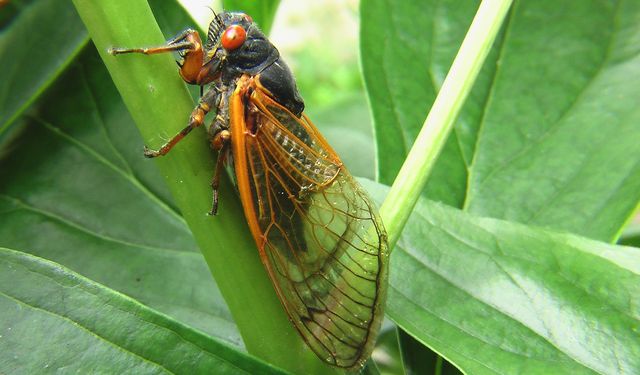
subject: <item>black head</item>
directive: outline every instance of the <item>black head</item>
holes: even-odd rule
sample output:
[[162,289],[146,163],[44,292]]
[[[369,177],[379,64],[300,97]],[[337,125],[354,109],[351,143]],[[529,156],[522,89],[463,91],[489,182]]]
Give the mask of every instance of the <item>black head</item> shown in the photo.
[[223,79],[236,77],[244,73],[255,75],[259,73],[278,59],[279,55],[278,51],[269,41],[249,15],[243,13],[233,12],[224,12],[216,15],[210,24],[207,36],[207,41],[204,46],[209,61],[219,65],[219,69],[222,73]]

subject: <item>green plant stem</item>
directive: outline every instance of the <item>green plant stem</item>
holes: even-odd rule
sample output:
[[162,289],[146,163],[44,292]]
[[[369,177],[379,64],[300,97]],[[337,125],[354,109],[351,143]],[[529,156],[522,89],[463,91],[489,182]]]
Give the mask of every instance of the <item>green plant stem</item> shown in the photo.
[[419,134],[393,184],[381,208],[381,216],[385,224],[389,237],[389,245],[393,248],[421,193],[427,183],[428,177],[463,105],[494,41],[513,0],[484,0],[478,10],[438,95],[427,117]]
[[[238,327],[248,351],[272,364],[295,373],[316,374],[338,373],[318,359],[304,343],[287,318],[262,265],[254,242],[250,234],[234,189],[226,179],[222,182],[219,215],[213,218],[206,214],[212,202],[210,184],[214,166],[211,150],[207,146],[203,129],[198,129],[172,150],[168,157],[158,158],[156,162],[168,185],[208,264]],[[90,35],[126,105],[147,144],[156,148],[167,135],[173,135],[185,126],[194,104],[176,69],[176,64],[171,54],[148,56],[140,55],[110,56],[106,50],[113,46],[128,47],[151,46],[164,43],[164,38],[145,0],[74,0],[75,5]],[[190,272],[177,268],[174,272]]]

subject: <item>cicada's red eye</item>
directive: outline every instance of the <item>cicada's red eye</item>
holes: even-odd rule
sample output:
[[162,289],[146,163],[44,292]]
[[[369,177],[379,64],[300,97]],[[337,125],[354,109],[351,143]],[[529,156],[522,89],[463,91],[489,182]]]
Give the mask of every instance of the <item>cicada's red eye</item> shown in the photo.
[[228,51],[234,50],[242,46],[246,39],[246,31],[242,26],[238,25],[230,25],[224,32],[221,38],[221,42],[224,49]]

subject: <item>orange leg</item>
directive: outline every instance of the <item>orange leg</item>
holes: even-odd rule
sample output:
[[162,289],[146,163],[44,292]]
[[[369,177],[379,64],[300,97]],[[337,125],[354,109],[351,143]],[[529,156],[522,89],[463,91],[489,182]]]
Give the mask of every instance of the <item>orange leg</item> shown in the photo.
[[[190,29],[186,29],[175,37],[167,41],[165,45],[147,48],[111,48],[107,51],[113,55],[133,53],[138,53],[150,55],[169,52],[178,51],[183,58],[182,63],[179,63],[180,69],[180,74],[187,83],[194,84],[204,84],[205,72],[200,73],[204,68],[204,52],[200,36],[197,31]],[[206,73],[211,69],[207,66]]]
[[186,29],[171,39],[167,40],[165,45],[147,48],[119,48],[115,47],[109,48],[108,52],[112,55],[126,54],[131,53],[140,53],[149,55],[174,51],[193,50],[197,48],[190,40],[193,34],[197,35],[199,40],[199,35],[196,30]]
[[107,51],[112,55],[116,55],[132,53],[139,53],[149,55],[175,51],[181,51],[185,50],[189,51],[194,49],[195,47],[193,43],[185,40],[174,44],[170,44],[156,47],[132,48],[111,48]]

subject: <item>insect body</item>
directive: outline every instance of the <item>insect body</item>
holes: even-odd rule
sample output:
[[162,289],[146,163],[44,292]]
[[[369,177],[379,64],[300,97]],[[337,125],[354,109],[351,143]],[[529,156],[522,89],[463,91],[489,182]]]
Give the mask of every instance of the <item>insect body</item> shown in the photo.
[[159,48],[111,49],[112,55],[135,52],[149,54],[177,51],[181,54],[180,73],[186,82],[207,88],[184,129],[157,150],[145,149],[145,157],[163,156],[194,128],[202,125],[208,112],[215,109],[218,113],[209,128],[212,146],[220,152],[213,181],[213,214],[217,212],[219,175],[226,164],[232,170],[248,224],[267,272],[290,319],[309,347],[323,360],[334,366],[351,369],[359,369],[370,355],[382,318],[386,295],[388,251],[385,231],[376,209],[367,194],[348,172],[335,152],[303,112],[304,103],[298,92],[293,76],[275,48],[247,14],[227,12],[215,16],[208,30],[207,41],[204,45],[196,31],[186,30]]

